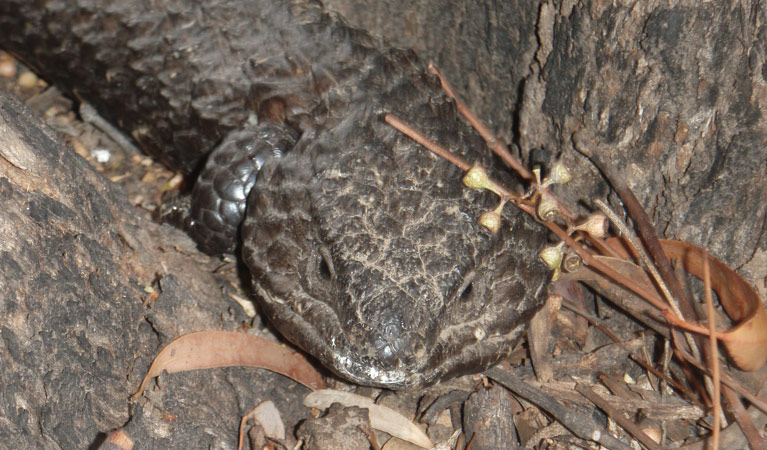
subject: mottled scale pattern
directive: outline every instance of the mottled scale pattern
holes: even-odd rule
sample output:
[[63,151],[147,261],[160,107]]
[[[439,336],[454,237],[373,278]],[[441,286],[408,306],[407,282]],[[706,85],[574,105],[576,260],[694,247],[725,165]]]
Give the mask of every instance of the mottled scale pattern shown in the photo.
[[[468,190],[460,184],[461,172],[388,126],[382,119],[386,113],[395,113],[453,151],[491,168],[495,163],[478,135],[460,119],[452,102],[412,52],[392,49],[383,41],[351,28],[313,1],[217,0],[202,2],[171,0],[90,1],[86,0],[0,1],[0,26],[6,31],[0,42],[74,95],[87,100],[129,133],[147,151],[186,173],[201,172],[188,222],[203,248],[226,251],[239,247],[252,276],[253,291],[263,311],[282,334],[340,376],[359,383],[394,388],[421,386],[457,375],[482,371],[506,355],[540,305],[548,275],[536,256],[546,237],[542,228],[526,215],[507,206],[502,230],[494,235],[476,224],[480,214],[498,203],[492,194]],[[245,208],[239,200],[254,183]],[[204,170],[203,157],[218,144]],[[245,220],[240,230],[234,224],[244,210]],[[502,170],[494,174],[510,179]]]
[[248,196],[256,182],[258,174],[263,165],[274,158],[278,158],[295,143],[294,137],[281,127],[268,123],[231,132],[209,157],[204,168],[197,178],[191,196],[191,205],[181,224],[198,243],[202,250],[211,254],[221,253],[232,254],[236,253],[241,242],[239,230],[245,216]]

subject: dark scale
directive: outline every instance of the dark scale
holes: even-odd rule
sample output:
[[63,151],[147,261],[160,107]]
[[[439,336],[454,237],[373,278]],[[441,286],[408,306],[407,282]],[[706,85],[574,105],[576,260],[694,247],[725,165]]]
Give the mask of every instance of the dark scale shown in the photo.
[[489,167],[493,161],[479,136],[459,119],[454,106],[412,52],[397,50],[359,30],[352,29],[313,1],[215,0],[204,2],[173,2],[161,10],[153,10],[149,1],[85,0],[0,1],[0,43],[73,95],[88,101],[153,156],[188,174],[199,171],[207,154],[218,145],[198,179],[188,220],[190,231],[206,251],[231,251],[239,246],[252,276],[253,293],[276,329],[342,377],[363,384],[400,388],[428,384],[460,374],[480,372],[505,356],[539,306],[547,275],[536,255],[546,235],[534,221],[522,213],[507,207],[502,230],[494,236],[475,223],[480,214],[498,202],[492,195],[465,189],[460,182],[461,172],[382,122],[384,113],[394,113],[455,152]]
[[240,239],[239,229],[245,216],[248,195],[255,184],[258,173],[265,163],[273,158],[278,158],[295,143],[295,139],[281,127],[269,123],[239,131],[232,132],[211,153],[193,188],[190,211],[183,225],[202,250],[209,254],[224,253],[234,253]]

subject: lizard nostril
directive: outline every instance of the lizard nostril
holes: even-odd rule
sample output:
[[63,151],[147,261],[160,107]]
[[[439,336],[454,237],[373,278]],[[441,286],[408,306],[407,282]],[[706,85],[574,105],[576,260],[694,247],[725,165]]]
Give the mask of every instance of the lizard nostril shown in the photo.
[[460,295],[460,297],[459,297],[461,301],[466,301],[471,298],[471,295],[473,291],[473,283],[469,283],[463,290]]
[[318,267],[318,271],[321,277],[322,278],[326,280],[331,280],[332,277],[330,269],[328,264],[324,258],[320,256],[320,259]]
[[326,247],[320,246],[318,250],[317,259],[315,268],[320,279],[327,281],[332,281],[335,277],[335,272],[332,257],[329,250]]

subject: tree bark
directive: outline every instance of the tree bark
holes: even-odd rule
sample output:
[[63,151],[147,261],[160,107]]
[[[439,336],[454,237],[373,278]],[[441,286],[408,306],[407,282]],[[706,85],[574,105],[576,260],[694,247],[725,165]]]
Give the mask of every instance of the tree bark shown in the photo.
[[[307,414],[299,399],[307,390],[278,375],[251,369],[227,369],[161,376],[167,385],[160,391],[147,390],[151,408],[129,403],[128,397],[136,390],[151,360],[161,346],[182,333],[206,329],[236,329],[248,318],[222,292],[203,256],[196,251],[190,239],[174,228],[153,223],[146,213],[130,205],[120,187],[106,180],[73,151],[60,143],[54,132],[40,124],[16,98],[0,90],[0,300],[0,441],[14,448],[83,448],[104,438],[103,432],[122,426],[132,418],[129,435],[143,448],[190,448],[235,446],[239,417],[265,397],[287,400],[279,408],[297,419]],[[149,304],[149,289],[160,294]]]

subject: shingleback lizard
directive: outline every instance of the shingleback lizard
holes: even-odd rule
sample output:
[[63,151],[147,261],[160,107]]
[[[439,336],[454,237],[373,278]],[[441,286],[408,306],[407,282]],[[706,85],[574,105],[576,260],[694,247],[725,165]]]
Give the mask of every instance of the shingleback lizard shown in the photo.
[[381,121],[386,112],[394,113],[469,160],[494,165],[480,137],[459,119],[455,107],[412,52],[389,48],[386,42],[349,27],[315,1],[235,0],[5,0],[0,3],[0,44],[71,95],[90,103],[133,138],[143,150],[190,176],[199,174],[188,222],[191,234],[207,252],[240,252],[252,275],[252,286],[260,307],[284,336],[342,377],[362,384],[398,388],[429,384],[456,375],[482,371],[506,355],[539,305],[548,275],[536,256],[546,233],[528,216],[507,206],[501,232],[494,235],[477,225],[478,216],[497,202],[493,195],[463,188],[459,170],[429,153]]

